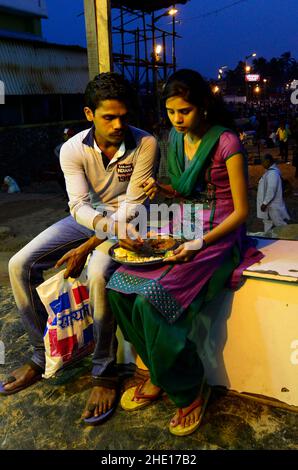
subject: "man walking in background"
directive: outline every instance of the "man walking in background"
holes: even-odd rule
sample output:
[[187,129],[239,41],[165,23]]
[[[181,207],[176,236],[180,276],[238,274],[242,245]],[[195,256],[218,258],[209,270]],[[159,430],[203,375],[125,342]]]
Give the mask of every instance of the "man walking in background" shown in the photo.
[[266,171],[259,181],[257,195],[257,217],[263,220],[264,226],[264,232],[266,232],[274,227],[287,225],[287,222],[290,218],[285,205],[283,197],[281,173],[275,162],[271,154],[266,154],[262,159],[262,164]]
[[279,141],[280,153],[280,155],[285,163],[287,163],[288,159],[288,139],[291,134],[290,130],[289,129],[286,125],[285,121],[281,121],[280,126],[277,130],[276,133],[277,137]]

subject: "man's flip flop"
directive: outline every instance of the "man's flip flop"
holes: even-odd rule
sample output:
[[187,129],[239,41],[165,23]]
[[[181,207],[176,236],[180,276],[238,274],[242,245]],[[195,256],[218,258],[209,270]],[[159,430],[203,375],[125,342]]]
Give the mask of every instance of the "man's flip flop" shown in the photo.
[[29,381],[25,384],[21,385],[11,390],[7,390],[3,387],[6,385],[14,382],[17,379],[13,376],[8,376],[7,381],[1,382],[0,383],[0,395],[11,395],[19,392],[20,391],[29,387],[38,381],[41,380],[42,376],[38,375],[34,377]]
[[106,412],[98,416],[93,416],[89,418],[84,418],[84,423],[94,426],[100,424],[101,424],[109,418],[115,410],[117,405],[117,403],[114,403],[112,407]]
[[194,423],[188,426],[183,427],[180,423],[176,427],[169,425],[169,430],[173,435],[180,436],[185,436],[190,434],[194,432],[200,425],[211,393],[211,388],[205,384],[202,396],[199,399],[195,400],[187,411],[183,413],[181,408],[178,409],[179,415],[179,423],[185,417],[189,415],[192,411],[201,406],[201,411],[198,420]]
[[[155,394],[151,395],[142,393],[141,390],[147,379],[146,379],[137,386],[131,387],[126,390],[122,395],[120,403],[122,408],[127,411],[133,411],[137,409],[143,408],[151,404],[152,402],[157,400],[162,394],[162,390],[160,390]],[[147,401],[142,402],[138,402],[134,401],[134,398],[144,399]]]

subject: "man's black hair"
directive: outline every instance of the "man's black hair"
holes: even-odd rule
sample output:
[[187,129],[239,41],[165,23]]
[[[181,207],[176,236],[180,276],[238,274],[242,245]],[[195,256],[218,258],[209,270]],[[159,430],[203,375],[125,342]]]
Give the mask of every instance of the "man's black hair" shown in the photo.
[[266,160],[270,162],[272,165],[274,161],[273,155],[272,157],[272,154],[266,153],[268,154],[265,154],[262,158],[263,161]]
[[105,72],[95,76],[93,80],[89,82],[86,88],[84,98],[85,102],[85,106],[89,107],[92,111],[94,113],[96,109],[100,104],[101,101],[114,99],[125,103],[128,108],[134,108],[135,100],[134,92],[128,81],[120,74],[112,72]]

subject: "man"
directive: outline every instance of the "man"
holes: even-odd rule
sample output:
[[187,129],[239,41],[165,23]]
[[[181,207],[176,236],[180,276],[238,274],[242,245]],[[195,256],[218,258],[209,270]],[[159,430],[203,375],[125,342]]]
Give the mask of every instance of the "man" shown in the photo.
[[[66,142],[61,148],[60,159],[65,178],[71,216],[65,218],[44,231],[10,259],[9,268],[11,284],[17,306],[21,313],[34,350],[32,358],[28,363],[13,372],[0,390],[1,394],[11,394],[29,386],[40,378],[45,366],[43,334],[47,319],[47,314],[36,292],[36,288],[43,280],[43,270],[67,263],[65,277],[79,275],[89,254],[92,253],[88,265],[88,275],[90,303],[94,318],[94,330],[95,344],[92,374],[94,378],[94,385],[83,416],[86,420],[97,421],[108,416],[115,406],[115,401],[117,390],[117,374],[115,368],[117,343],[115,335],[116,324],[107,304],[105,289],[107,279],[116,266],[107,254],[112,241],[104,241],[102,234],[113,221],[126,221],[126,217],[133,216],[138,205],[144,202],[146,197],[141,183],[152,175],[157,152],[157,143],[154,137],[144,131],[128,125],[129,112],[133,98],[129,84],[117,73],[102,73],[87,85],[85,93],[85,106],[84,110],[87,120],[93,123],[93,127],[77,134]],[[127,243],[136,246],[141,242],[128,239]],[[96,230],[100,234],[98,239],[94,234]]]
[[278,226],[287,225],[286,220],[290,219],[283,199],[281,174],[279,169],[275,163],[271,154],[266,154],[262,159],[262,164],[266,171],[259,181],[257,195],[257,217],[263,220],[264,226],[264,232],[266,232],[274,227]]
[[279,141],[280,153],[280,155],[284,161],[284,162],[288,163],[288,138],[291,134],[290,129],[286,125],[285,121],[281,121],[280,126],[277,130],[276,133],[277,137]]

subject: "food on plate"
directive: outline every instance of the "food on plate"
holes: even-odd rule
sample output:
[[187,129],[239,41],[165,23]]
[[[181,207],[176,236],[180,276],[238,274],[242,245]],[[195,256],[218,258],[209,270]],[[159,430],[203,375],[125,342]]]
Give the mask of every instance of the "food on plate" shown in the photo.
[[139,253],[134,252],[121,247],[119,247],[114,249],[114,258],[115,260],[119,260],[119,262],[124,262],[141,263],[153,261],[162,260],[164,256],[149,256],[143,255]]
[[150,239],[146,240],[145,244],[153,250],[151,251],[158,252],[165,252],[173,248],[177,243],[175,239],[167,237],[161,236],[157,237],[159,238],[154,239]]

